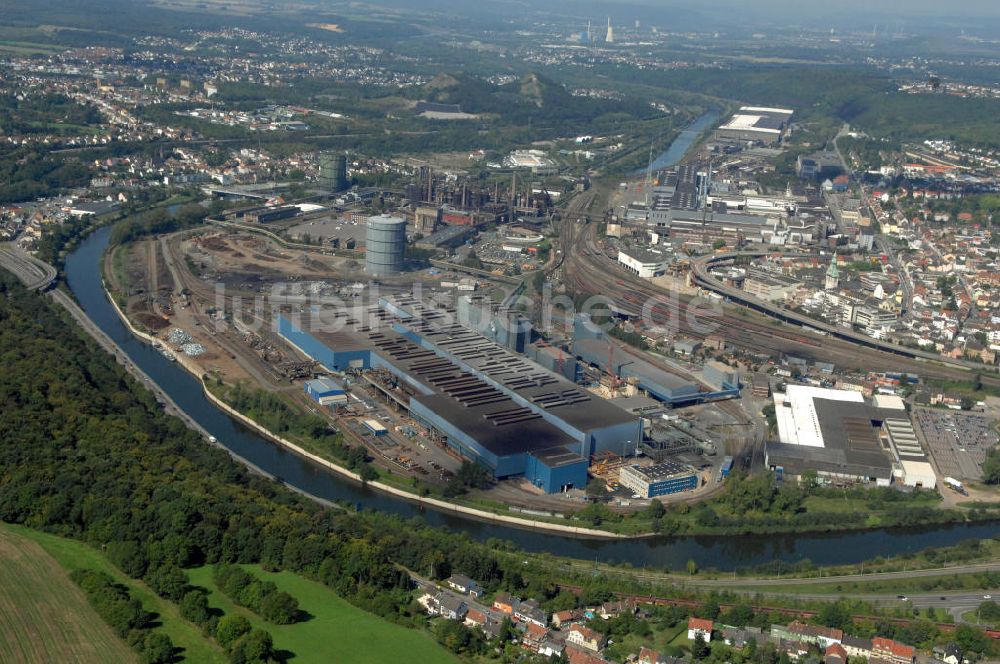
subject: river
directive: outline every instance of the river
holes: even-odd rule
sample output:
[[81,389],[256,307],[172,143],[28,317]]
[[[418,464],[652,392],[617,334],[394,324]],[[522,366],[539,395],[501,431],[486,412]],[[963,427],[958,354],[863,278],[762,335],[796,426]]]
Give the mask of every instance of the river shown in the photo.
[[[701,134],[719,119],[719,112],[713,109],[707,111],[696,119],[676,136],[667,149],[654,159],[652,163],[652,172],[672,167],[681,161]],[[647,168],[638,169],[637,174],[646,174]]]

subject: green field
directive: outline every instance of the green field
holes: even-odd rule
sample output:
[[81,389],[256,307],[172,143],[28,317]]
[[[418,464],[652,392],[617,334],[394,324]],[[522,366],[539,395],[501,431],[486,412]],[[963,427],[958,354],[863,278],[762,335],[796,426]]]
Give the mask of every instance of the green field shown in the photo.
[[31,42],[0,40],[0,52],[23,56],[38,55],[46,55],[59,52],[66,49],[64,47],[46,44]]
[[90,663],[111,662],[134,662],[137,658],[88,603],[83,593],[69,578],[65,569],[37,543],[4,526],[0,531],[0,661],[25,663],[72,662]]
[[276,650],[292,653],[291,664],[346,662],[358,664],[404,661],[429,663],[457,661],[427,634],[395,625],[364,612],[345,601],[323,585],[288,572],[268,573],[255,566],[244,566],[259,578],[271,581],[298,600],[300,607],[308,616],[305,621],[290,625],[274,625],[266,622],[248,610],[237,606],[218,590],[213,582],[211,566],[188,570],[192,583],[210,589],[209,605],[221,609],[228,615],[238,614],[247,617],[253,625],[271,632]]
[[[139,599],[147,610],[156,613],[163,632],[173,640],[185,662],[201,664],[223,664],[228,660],[217,644],[179,614],[177,606],[157,596],[143,582],[128,578],[98,551],[83,543],[10,524],[0,524],[0,661],[50,662],[55,661],[102,662],[135,661],[132,651],[101,620],[66,574],[74,569],[93,569],[108,573]],[[273,582],[296,598],[308,619],[285,627],[267,623],[248,610],[235,605],[214,586],[211,566],[188,570],[191,583],[209,589],[209,604],[227,614],[239,614],[272,634],[276,649],[290,655],[289,662],[296,664],[338,661],[369,663],[403,660],[433,663],[457,661],[425,633],[391,624],[349,604],[326,587],[289,572],[269,573],[248,565],[253,574]],[[52,658],[52,644],[58,644],[59,658]],[[41,625],[53,625],[52,631],[42,633]],[[34,600],[36,608],[25,605]]]
[[991,621],[982,619],[977,610],[974,610],[963,613],[962,620],[970,624],[983,626],[984,628],[995,629],[1000,628],[1000,621]]
[[[55,536],[19,526],[1,524],[0,536],[15,535],[34,542],[62,567],[62,574],[78,569],[91,569],[106,572],[118,582],[128,587],[133,596],[141,601],[146,610],[157,614],[162,626],[157,628],[169,636],[185,661],[200,664],[224,664],[227,660],[222,650],[196,626],[182,618],[176,605],[159,597],[143,583],[129,578],[116,568],[98,551],[83,543]],[[94,623],[104,626],[104,622],[91,610]],[[113,658],[102,658],[89,661],[118,661]],[[19,661],[5,658],[0,650],[0,661]],[[132,652],[122,643],[126,653]],[[125,661],[129,661],[130,653]]]

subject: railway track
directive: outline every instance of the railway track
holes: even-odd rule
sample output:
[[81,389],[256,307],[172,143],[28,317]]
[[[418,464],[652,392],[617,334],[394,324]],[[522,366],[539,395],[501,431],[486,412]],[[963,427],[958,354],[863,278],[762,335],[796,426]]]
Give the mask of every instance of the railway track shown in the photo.
[[[635,603],[668,606],[674,606],[693,609],[699,607],[703,602],[699,600],[660,597],[649,595],[639,595],[617,592],[613,592],[616,599]],[[814,610],[765,605],[750,604],[754,611],[759,612],[775,613],[792,618],[813,619],[819,612]],[[926,620],[918,618],[904,618],[863,614],[852,615],[852,620],[866,622],[886,622],[906,626]],[[935,626],[943,632],[951,632],[955,630],[957,624],[949,622],[935,622]],[[584,591],[582,587],[569,584],[556,584],[559,588],[578,595]],[[1000,630],[984,630],[986,635],[993,639],[1000,639]],[[738,604],[726,602],[718,604],[721,610],[729,610]]]
[[[690,323],[689,314],[697,297],[670,293],[634,275],[617,265],[596,243],[596,225],[580,223],[565,225],[562,231],[565,256],[563,276],[566,287],[577,292],[604,295],[622,310],[641,313],[646,306],[652,323],[666,326],[679,334],[702,340],[715,333],[734,345],[753,352],[762,352],[777,357],[786,353],[806,356],[817,360],[831,362],[842,367],[863,370],[903,371],[923,376],[947,380],[969,380],[969,370],[865,347],[840,338],[814,336],[803,330],[784,328],[778,325],[754,321],[751,314],[742,315],[723,309],[711,331]],[[1000,387],[1000,376],[982,375],[982,383]]]

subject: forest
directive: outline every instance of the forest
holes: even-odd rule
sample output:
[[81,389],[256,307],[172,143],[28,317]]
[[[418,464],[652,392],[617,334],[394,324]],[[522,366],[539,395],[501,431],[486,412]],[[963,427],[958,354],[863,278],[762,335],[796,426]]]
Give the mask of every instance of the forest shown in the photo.
[[41,95],[28,97],[11,94],[0,94],[0,127],[5,134],[48,134],[77,133],[89,126],[100,124],[102,119],[96,107],[88,105],[82,105],[62,94]]
[[68,188],[86,185],[90,180],[90,172],[86,165],[77,159],[63,159],[57,156],[42,153],[26,147],[0,148],[0,204],[20,201],[49,196]]

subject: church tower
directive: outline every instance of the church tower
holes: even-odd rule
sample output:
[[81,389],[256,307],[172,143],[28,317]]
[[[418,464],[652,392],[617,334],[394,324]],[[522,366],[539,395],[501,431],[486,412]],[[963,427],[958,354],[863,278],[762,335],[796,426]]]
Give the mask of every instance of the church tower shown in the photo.
[[836,290],[839,286],[839,270],[837,267],[837,255],[836,251],[826,272],[825,281],[825,290]]

